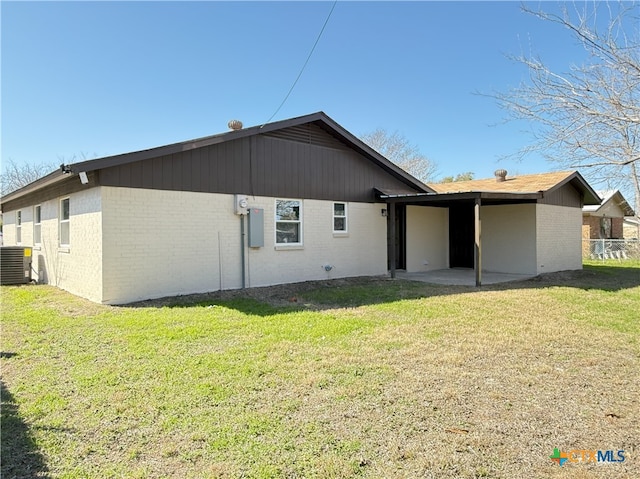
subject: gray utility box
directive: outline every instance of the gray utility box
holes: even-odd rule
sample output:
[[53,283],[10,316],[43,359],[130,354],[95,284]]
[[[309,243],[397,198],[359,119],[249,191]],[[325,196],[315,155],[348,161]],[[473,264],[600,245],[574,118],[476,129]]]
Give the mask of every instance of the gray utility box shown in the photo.
[[31,282],[32,248],[30,247],[12,246],[0,247],[0,284],[4,285],[17,284],[25,284]]
[[253,208],[253,207],[248,210],[249,231],[248,238],[248,246],[252,248],[264,247],[264,210],[260,208]]

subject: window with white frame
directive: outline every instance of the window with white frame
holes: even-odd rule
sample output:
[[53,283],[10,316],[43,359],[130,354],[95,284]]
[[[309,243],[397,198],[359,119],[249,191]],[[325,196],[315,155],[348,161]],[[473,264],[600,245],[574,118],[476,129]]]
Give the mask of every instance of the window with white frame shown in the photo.
[[59,228],[60,233],[59,240],[60,246],[68,246],[70,243],[70,198],[65,198],[60,200]]
[[302,200],[292,200],[276,199],[275,212],[275,227],[276,245],[302,245]]
[[347,203],[333,203],[333,233],[347,233]]
[[33,233],[34,241],[34,245],[41,245],[41,205],[35,205],[34,208],[34,229]]
[[21,244],[22,242],[22,212],[23,211],[19,210],[16,213],[16,244]]

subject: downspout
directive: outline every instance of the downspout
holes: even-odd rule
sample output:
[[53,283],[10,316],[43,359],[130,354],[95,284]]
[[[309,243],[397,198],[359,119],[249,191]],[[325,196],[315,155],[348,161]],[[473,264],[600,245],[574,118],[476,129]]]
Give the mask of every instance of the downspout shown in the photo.
[[240,232],[241,230],[241,257],[242,279],[242,289],[246,289],[246,269],[245,246],[245,224],[244,215],[240,215],[241,227]]

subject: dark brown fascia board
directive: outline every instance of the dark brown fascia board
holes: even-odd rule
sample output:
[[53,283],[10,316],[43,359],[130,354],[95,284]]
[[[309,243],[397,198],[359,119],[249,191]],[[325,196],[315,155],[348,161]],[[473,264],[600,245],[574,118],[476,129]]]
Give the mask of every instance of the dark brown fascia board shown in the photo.
[[542,192],[532,193],[489,192],[483,191],[473,191],[469,192],[439,193],[424,193],[408,194],[386,195],[379,195],[380,199],[385,200],[390,203],[433,203],[457,201],[465,201],[478,199],[482,200],[503,202],[516,201],[520,202],[525,201],[535,202],[543,197]]
[[578,171],[574,171],[571,175],[568,176],[562,181],[544,192],[547,193],[554,191],[569,183],[580,192],[583,198],[583,205],[599,205],[603,201]]
[[19,189],[5,195],[0,198],[0,204],[4,204],[10,201],[14,200],[41,188],[49,186],[59,181],[61,181],[69,177],[69,173],[63,173],[61,169],[59,169]]

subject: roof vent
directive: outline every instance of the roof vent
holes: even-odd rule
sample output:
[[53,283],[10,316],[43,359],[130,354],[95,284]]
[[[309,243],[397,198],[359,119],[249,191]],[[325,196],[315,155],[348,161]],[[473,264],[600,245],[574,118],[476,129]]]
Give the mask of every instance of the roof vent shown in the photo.
[[503,169],[499,169],[494,172],[494,173],[497,182],[502,182],[506,181],[507,170]]
[[238,130],[242,129],[243,125],[243,124],[241,121],[237,120],[232,120],[228,122],[228,125],[229,129],[234,130]]

